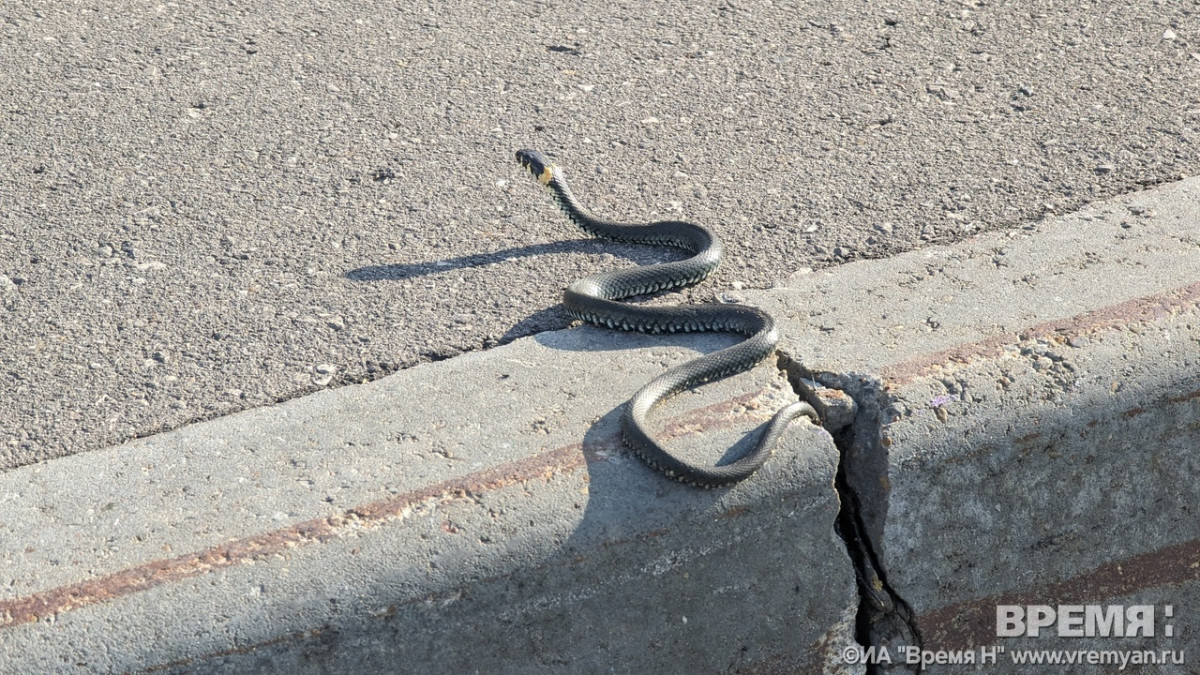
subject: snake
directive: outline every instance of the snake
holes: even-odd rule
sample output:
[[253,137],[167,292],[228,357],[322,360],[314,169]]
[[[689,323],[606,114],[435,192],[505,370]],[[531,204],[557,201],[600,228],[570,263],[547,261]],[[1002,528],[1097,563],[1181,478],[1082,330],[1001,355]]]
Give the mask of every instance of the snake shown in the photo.
[[780,337],[774,319],[766,311],[746,305],[713,303],[665,306],[632,305],[617,300],[693,285],[707,278],[722,263],[723,245],[711,229],[685,221],[661,221],[645,224],[624,224],[592,216],[579,202],[568,187],[563,171],[540,151],[523,149],[516,152],[517,161],[551,192],[554,202],[571,222],[592,236],[606,240],[673,247],[691,254],[688,259],[595,273],[570,283],[564,291],[562,303],[569,317],[603,328],[654,334],[709,331],[737,333],[746,336],[746,340],[668,369],[641,387],[628,402],[620,419],[624,443],[653,469],[674,480],[701,488],[728,486],[748,478],[766,463],[791,420],[803,415],[820,424],[815,408],[803,401],[794,402],[779,410],[767,423],[754,447],[730,463],[703,467],[671,453],[651,435],[646,421],[653,408],[678,393],[749,370],[773,354]]

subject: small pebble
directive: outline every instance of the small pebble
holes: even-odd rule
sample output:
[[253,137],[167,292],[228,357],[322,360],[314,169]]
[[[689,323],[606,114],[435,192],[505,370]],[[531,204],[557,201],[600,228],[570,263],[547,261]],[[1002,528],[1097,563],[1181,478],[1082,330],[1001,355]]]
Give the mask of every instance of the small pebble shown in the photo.
[[316,372],[323,374],[328,374],[337,372],[336,366],[329,364],[320,364],[315,367]]

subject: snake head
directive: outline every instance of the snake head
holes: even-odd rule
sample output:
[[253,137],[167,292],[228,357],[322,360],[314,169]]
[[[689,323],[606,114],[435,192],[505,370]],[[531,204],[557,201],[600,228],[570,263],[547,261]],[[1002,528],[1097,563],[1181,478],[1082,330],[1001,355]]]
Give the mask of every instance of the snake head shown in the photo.
[[548,158],[539,151],[527,149],[521,149],[516,152],[516,156],[519,163],[529,171],[538,181],[544,185],[548,184],[553,179],[553,165]]

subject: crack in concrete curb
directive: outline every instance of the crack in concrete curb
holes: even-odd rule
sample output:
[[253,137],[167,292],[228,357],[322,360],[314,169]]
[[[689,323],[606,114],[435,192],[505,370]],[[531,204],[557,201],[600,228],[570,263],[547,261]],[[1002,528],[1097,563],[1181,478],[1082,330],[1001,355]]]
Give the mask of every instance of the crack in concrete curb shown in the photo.
[[[816,408],[839,453],[835,485],[840,507],[835,526],[853,564],[860,601],[857,613],[854,639],[865,649],[894,649],[910,646],[923,649],[923,639],[912,607],[888,581],[882,553],[882,541],[888,506],[888,452],[882,431],[889,420],[897,418],[880,381],[876,377],[815,371],[805,367],[783,350],[777,350],[777,366],[786,376],[796,394]],[[865,672],[870,675],[886,672],[881,664],[869,663]]]

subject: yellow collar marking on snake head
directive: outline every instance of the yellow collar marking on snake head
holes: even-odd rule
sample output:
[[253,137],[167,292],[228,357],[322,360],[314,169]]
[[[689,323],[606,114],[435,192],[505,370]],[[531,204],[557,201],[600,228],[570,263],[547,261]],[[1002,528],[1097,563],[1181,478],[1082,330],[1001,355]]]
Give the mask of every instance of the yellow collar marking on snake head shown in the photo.
[[543,185],[548,185],[553,178],[553,170],[551,166],[546,166],[540,176],[538,176],[538,181]]

